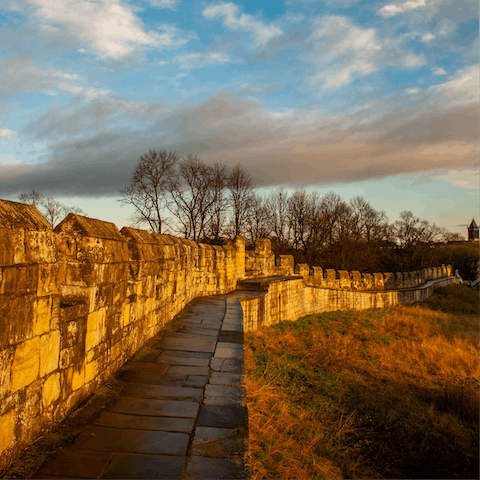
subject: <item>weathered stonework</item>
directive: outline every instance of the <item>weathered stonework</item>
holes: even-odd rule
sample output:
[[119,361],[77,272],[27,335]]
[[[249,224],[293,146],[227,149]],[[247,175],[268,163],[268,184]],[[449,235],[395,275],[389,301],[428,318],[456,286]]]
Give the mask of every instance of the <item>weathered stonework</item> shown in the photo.
[[66,413],[89,395],[192,300],[200,296],[228,293],[236,288],[237,280],[244,277],[245,253],[244,239],[240,238],[232,245],[219,246],[203,245],[168,235],[158,235],[126,227],[121,232],[111,223],[70,214],[54,231],[34,206],[0,200],[0,432],[0,470],[43,430],[64,417]]
[[[167,324],[194,298],[231,292],[236,289],[240,280],[251,279],[254,284],[243,283],[240,287],[263,290],[263,294],[242,299],[245,331],[284,320],[296,320],[304,314],[329,310],[380,307],[423,298],[429,290],[397,290],[416,287],[429,280],[445,278],[454,282],[450,266],[406,274],[373,274],[328,270],[301,264],[294,269],[293,257],[289,255],[274,256],[268,239],[257,240],[255,251],[245,253],[245,241],[240,237],[225,246],[199,244],[169,235],[160,235],[126,227],[119,231],[114,224],[71,214],[53,230],[34,206],[0,200],[0,471],[44,430],[55,424],[104,382]],[[276,280],[263,282],[262,277],[276,276]]]

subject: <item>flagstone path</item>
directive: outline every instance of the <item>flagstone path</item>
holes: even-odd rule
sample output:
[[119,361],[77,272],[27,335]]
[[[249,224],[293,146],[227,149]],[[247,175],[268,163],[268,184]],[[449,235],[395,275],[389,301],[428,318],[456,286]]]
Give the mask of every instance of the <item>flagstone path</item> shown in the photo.
[[229,294],[193,300],[171,323],[167,333],[159,333],[117,372],[116,379],[120,386],[117,400],[95,417],[83,428],[73,444],[58,451],[36,474],[35,478],[179,478],[189,479],[220,478],[250,478],[248,431],[248,413],[245,405],[243,327],[243,315],[239,298],[259,294],[251,291],[236,291]]

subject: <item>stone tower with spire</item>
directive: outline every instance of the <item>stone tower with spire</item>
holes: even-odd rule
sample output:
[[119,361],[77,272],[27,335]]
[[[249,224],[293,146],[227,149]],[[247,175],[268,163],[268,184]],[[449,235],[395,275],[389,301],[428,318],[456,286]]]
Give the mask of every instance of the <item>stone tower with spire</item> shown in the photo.
[[472,219],[472,221],[469,227],[468,228],[468,239],[470,242],[474,241],[478,242],[479,240],[479,228],[476,223],[474,219]]

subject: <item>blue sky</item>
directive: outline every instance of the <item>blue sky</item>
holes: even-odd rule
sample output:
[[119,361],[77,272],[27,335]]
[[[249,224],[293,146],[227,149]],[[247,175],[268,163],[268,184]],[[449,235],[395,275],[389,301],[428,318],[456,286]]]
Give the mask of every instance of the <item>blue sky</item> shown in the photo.
[[217,2],[173,0],[1,0],[0,11],[0,198],[17,200],[19,195],[34,188],[73,206],[80,206],[89,216],[126,225],[131,212],[117,202],[119,190],[127,184],[140,155],[152,148],[199,154],[208,162],[243,163],[264,192],[281,185],[290,188],[305,186],[322,194],[333,191],[348,199],[361,194],[394,222],[405,208],[452,231],[466,234],[466,227],[479,213],[478,115],[479,111],[478,8],[477,0],[394,0],[390,1],[322,0]]

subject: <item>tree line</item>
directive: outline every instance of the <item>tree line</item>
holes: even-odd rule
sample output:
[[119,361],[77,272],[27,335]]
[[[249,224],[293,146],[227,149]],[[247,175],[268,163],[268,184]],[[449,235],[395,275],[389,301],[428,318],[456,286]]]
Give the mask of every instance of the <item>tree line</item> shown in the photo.
[[[244,237],[248,248],[253,247],[257,238],[270,238],[275,254],[292,254],[297,263],[303,263],[341,270],[357,270],[365,272],[386,271],[409,271],[445,263],[456,263],[464,275],[476,277],[478,254],[468,244],[459,250],[458,244],[452,247],[451,243],[463,241],[464,237],[421,219],[409,211],[403,211],[397,221],[390,223],[384,211],[377,211],[366,199],[356,196],[348,202],[333,192],[323,195],[300,188],[289,190],[279,187],[267,195],[260,195],[248,170],[240,164],[230,167],[219,162],[210,165],[197,155],[188,155],[182,159],[177,153],[164,150],[150,150],[140,157],[127,186],[120,190],[120,203],[133,206],[133,215],[129,219],[131,226],[139,228],[148,227],[153,233],[169,233],[199,242],[208,243],[235,238],[238,234]],[[67,211],[83,214],[80,209],[66,207],[33,191],[20,197],[21,201],[38,205],[52,225]]]
[[[184,159],[174,152],[152,150],[141,156],[128,185],[120,191],[122,204],[134,206],[134,214],[131,221],[132,226],[140,227],[148,225],[152,232],[173,234],[199,242],[209,243],[220,238],[234,239],[238,235],[244,236],[248,248],[253,247],[257,238],[270,238],[275,254],[292,254],[297,262],[340,270],[381,271],[412,271],[455,259],[455,252],[441,247],[450,242],[459,242],[465,240],[461,234],[453,233],[419,218],[409,211],[402,211],[398,220],[390,224],[385,212],[374,209],[366,199],[359,196],[347,201],[332,192],[323,195],[300,188],[293,190],[278,188],[267,195],[260,195],[247,169],[240,164],[230,167],[218,162],[210,166],[198,155],[187,155]],[[470,265],[464,269],[476,269],[475,256],[469,253],[463,263]]]

